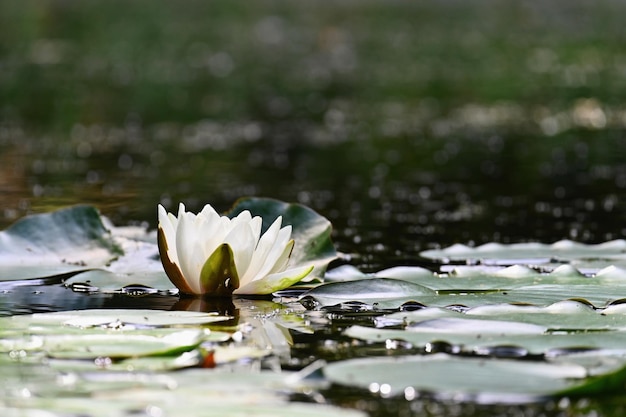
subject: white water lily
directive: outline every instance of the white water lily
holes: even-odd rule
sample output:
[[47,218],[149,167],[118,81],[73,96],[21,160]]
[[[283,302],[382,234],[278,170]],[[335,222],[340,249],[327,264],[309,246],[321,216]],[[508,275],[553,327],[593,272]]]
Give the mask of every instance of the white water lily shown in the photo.
[[182,202],[179,206],[178,216],[166,212],[163,206],[158,206],[158,245],[162,263],[169,278],[180,291],[187,294],[225,296],[233,294],[268,294],[289,287],[302,279],[314,269],[312,265],[290,267],[289,262],[295,241],[291,238],[292,229],[290,225],[282,227],[282,217],[278,217],[261,236],[262,218],[257,216],[253,217],[249,211],[244,211],[232,219],[226,216],[220,216],[208,203],[198,215],[186,211]]

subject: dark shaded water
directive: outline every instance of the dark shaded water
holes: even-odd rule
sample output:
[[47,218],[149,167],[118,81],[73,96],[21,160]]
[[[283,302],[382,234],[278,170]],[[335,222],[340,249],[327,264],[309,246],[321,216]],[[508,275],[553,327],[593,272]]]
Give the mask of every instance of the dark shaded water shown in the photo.
[[429,137],[357,140],[324,146],[296,142],[277,143],[269,138],[223,150],[205,149],[183,149],[176,143],[157,144],[149,134],[134,146],[120,146],[109,151],[94,151],[86,156],[75,155],[82,144],[52,146],[44,141],[25,146],[19,144],[6,146],[2,155],[4,224],[21,215],[79,203],[95,204],[117,224],[139,221],[155,226],[157,203],[173,208],[182,200],[194,211],[209,203],[225,211],[238,197],[251,195],[266,196],[306,204],[330,219],[335,226],[334,239],[339,249],[349,255],[349,262],[367,270],[377,270],[387,266],[420,262],[417,252],[434,246],[467,243],[534,241],[550,242],[565,238],[594,243],[622,237],[625,230],[624,192],[626,185],[626,142],[621,131],[592,132],[579,130],[551,138],[513,134],[504,136],[456,135],[445,141]]
[[[345,261],[369,272],[394,265],[430,265],[417,255],[421,250],[458,243],[539,241],[550,242],[565,238],[593,244],[626,235],[626,106],[626,61],[623,2],[609,1],[598,5],[580,1],[505,3],[497,1],[390,2],[356,1],[293,3],[269,1],[253,2],[102,2],[5,2],[0,5],[0,227],[4,228],[21,216],[79,203],[94,204],[117,224],[142,223],[155,227],[157,203],[172,208],[181,200],[193,211],[208,203],[224,211],[239,197],[254,195],[304,203],[329,218],[334,224],[334,240]],[[412,404],[374,399],[353,393],[327,394],[335,401],[371,410],[373,415],[621,415],[621,401],[542,404],[525,408],[485,408],[423,401]],[[176,297],[150,296],[139,298],[72,293],[58,286],[16,288],[0,299],[0,309],[14,313],[94,307],[176,308]],[[300,355],[323,355],[323,341],[336,338],[343,317],[317,339],[302,341]]]

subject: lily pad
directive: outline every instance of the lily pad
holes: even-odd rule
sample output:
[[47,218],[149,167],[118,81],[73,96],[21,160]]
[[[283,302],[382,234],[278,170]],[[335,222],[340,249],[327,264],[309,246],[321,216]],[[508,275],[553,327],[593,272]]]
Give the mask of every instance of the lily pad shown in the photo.
[[[236,372],[200,369],[184,369],[174,373],[117,371],[113,372],[72,372],[62,375],[46,373],[36,380],[32,378],[25,393],[5,390],[0,394],[0,411],[2,415],[37,416],[45,410],[47,416],[86,415],[100,417],[135,415],[138,410],[144,410],[151,415],[184,416],[272,416],[293,416],[364,417],[361,412],[320,404],[292,402],[289,396],[309,388],[306,381],[294,379],[297,374],[293,372],[245,371]],[[11,368],[5,376],[9,381],[21,381],[30,368],[20,364],[21,370],[17,367]]]
[[172,311],[129,309],[93,309],[91,310],[80,310],[33,314],[0,318],[0,328],[15,328],[26,329],[41,328],[41,326],[57,326],[61,331],[68,328],[63,326],[72,326],[81,328],[96,327],[121,328],[127,326],[135,328],[207,324],[228,320],[233,317],[227,316],[222,316],[212,313],[207,313],[187,311]]
[[436,292],[424,286],[403,280],[392,279],[388,278],[367,278],[365,279],[341,282],[332,282],[318,286],[302,294],[301,299],[305,304],[307,299],[313,299],[319,306],[329,306],[341,303],[352,302],[357,302],[365,304],[374,305],[384,308],[398,306],[406,302],[415,300],[420,297],[425,297],[429,299],[436,297]]
[[511,244],[489,243],[475,247],[457,244],[441,249],[424,251],[419,254],[423,257],[433,259],[442,263],[470,261],[474,263],[479,262],[483,264],[502,265],[525,264],[552,264],[556,262],[565,263],[571,263],[581,268],[585,267],[588,262],[597,267],[601,260],[603,267],[611,264],[618,265],[626,265],[626,240],[618,239],[598,244],[584,244],[568,240],[562,240],[551,244],[535,243],[517,243]]
[[523,265],[515,265],[505,268],[501,267],[488,269],[456,268],[447,274],[438,274],[419,267],[396,267],[366,275],[353,267],[343,267],[329,271],[330,282],[318,286],[301,295],[301,301],[310,308],[332,306],[347,302],[355,302],[378,308],[397,309],[408,303],[415,303],[433,307],[462,306],[468,308],[486,305],[507,303],[546,306],[562,300],[579,299],[600,308],[619,303],[626,298],[626,269],[614,266],[605,267],[593,276],[586,276],[572,266],[564,265],[550,272],[541,272]]
[[551,355],[564,350],[590,350],[611,349],[625,352],[626,340],[626,331],[589,332],[533,333],[530,326],[514,322],[503,321],[496,327],[489,329],[490,322],[481,323],[477,320],[436,319],[406,330],[380,329],[362,326],[352,326],[343,333],[347,336],[373,342],[384,342],[388,340],[398,340],[410,343],[415,347],[431,350],[438,344],[444,343],[450,351],[496,357],[525,357],[529,355]]
[[97,210],[89,206],[76,206],[49,213],[33,215],[22,218],[5,230],[0,232],[0,265],[2,269],[1,281],[30,279],[64,275],[91,268],[104,266],[122,254],[122,250],[111,234],[104,226]]
[[383,396],[404,396],[410,400],[419,394],[429,393],[441,398],[489,403],[500,403],[526,401],[542,397],[564,395],[571,392],[590,394],[596,393],[621,392],[625,376],[622,364],[617,364],[612,368],[603,367],[601,376],[589,377],[589,369],[579,364],[538,362],[503,359],[466,358],[444,354],[435,354],[424,356],[363,358],[341,361],[329,364],[323,370],[324,375],[331,381],[338,384],[365,389]]
[[380,342],[389,339],[407,341],[415,346],[427,349],[432,343],[444,343],[452,347],[454,351],[477,354],[525,356],[529,354],[540,355],[551,355],[558,351],[571,350],[591,350],[612,349],[626,354],[626,314],[623,305],[609,307],[602,310],[596,310],[585,304],[574,301],[561,301],[546,307],[522,306],[505,304],[476,307],[462,312],[454,311],[444,308],[425,308],[420,310],[394,313],[375,319],[378,326],[403,326],[405,329],[375,329],[367,327],[355,326],[346,330],[345,335],[370,341]]
[[[135,272],[114,272],[100,269],[96,269],[78,273],[64,280],[65,287],[81,292],[115,293],[133,291],[139,293],[147,293],[159,291],[163,291],[176,295],[178,291],[163,271],[143,271],[139,269]],[[146,267],[146,262],[138,268]]]
[[25,315],[0,318],[0,352],[25,351],[32,355],[41,354],[55,358],[78,359],[92,359],[100,357],[119,358],[134,358],[143,356],[174,355],[191,350],[206,341],[221,342],[230,340],[230,334],[196,327],[227,320],[231,317],[213,314],[183,311],[133,310],[81,310],[77,311]]

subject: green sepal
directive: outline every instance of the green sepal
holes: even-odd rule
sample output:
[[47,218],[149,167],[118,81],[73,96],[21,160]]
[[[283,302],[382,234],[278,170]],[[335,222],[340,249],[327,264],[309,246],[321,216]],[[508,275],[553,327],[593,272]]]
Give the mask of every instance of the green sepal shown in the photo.
[[222,297],[227,296],[231,296],[233,291],[239,287],[240,283],[234,260],[234,254],[232,249],[229,244],[224,243],[217,248],[206,261],[201,271],[200,282],[205,295]]

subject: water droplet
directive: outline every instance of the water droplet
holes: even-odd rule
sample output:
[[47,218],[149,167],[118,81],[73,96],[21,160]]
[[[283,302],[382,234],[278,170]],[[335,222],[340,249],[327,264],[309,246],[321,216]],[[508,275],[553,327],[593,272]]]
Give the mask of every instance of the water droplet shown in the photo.
[[312,297],[310,296],[306,296],[300,300],[300,303],[308,310],[313,310],[319,307],[320,303]]
[[360,302],[347,302],[346,303],[342,303],[338,306],[342,309],[354,312],[362,312],[369,311],[373,310],[373,306]]
[[422,309],[427,307],[425,305],[415,301],[408,301],[400,306],[400,311],[416,311]]
[[450,305],[446,307],[448,309],[455,312],[464,313],[469,310],[469,307],[463,305],[457,304],[453,305]]
[[94,360],[94,364],[99,368],[106,368],[112,365],[112,359],[109,357],[99,357]]
[[584,353],[592,351],[597,350],[597,348],[585,347],[566,347],[562,348],[553,348],[548,350],[545,354],[545,358],[554,358],[568,355]]
[[501,358],[520,358],[528,356],[529,354],[528,350],[524,348],[518,346],[510,345],[500,345],[502,346],[480,347],[475,349],[474,352],[475,354],[483,356],[489,356]]
[[140,297],[148,295],[157,293],[159,291],[151,287],[140,285],[129,285],[121,288],[121,293],[132,297]]
[[125,327],[125,325],[122,321],[118,320],[116,320],[114,321],[109,323],[102,327],[105,327],[109,329],[119,330]]
[[380,328],[388,327],[401,326],[405,325],[405,319],[395,318],[389,318],[385,316],[381,316],[383,317],[376,317],[374,320],[375,327]]
[[9,352],[9,357],[14,360],[20,360],[26,358],[27,354],[28,353],[24,350],[13,350]]
[[100,288],[93,286],[86,283],[71,283],[69,287],[73,292],[88,293],[97,292]]

